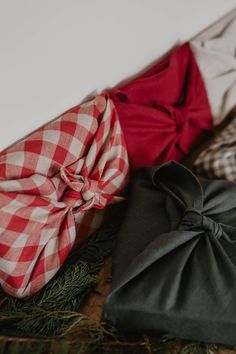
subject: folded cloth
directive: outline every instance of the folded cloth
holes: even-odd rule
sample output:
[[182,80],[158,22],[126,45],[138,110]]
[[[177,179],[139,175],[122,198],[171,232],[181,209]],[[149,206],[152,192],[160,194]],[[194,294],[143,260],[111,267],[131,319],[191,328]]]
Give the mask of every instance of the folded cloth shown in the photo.
[[155,166],[171,159],[179,160],[187,154],[194,143],[196,143],[203,131],[208,131],[212,129],[212,117],[204,84],[188,42],[175,50],[161,61],[139,77],[122,86],[111,90],[110,95],[113,100],[118,112],[121,126],[125,136],[129,157],[130,163],[133,169],[141,167]]
[[214,343],[236,344],[236,305],[235,301],[236,285],[236,197],[236,183],[222,180],[206,180],[200,182],[190,170],[176,162],[171,161],[155,169],[140,169],[132,180],[126,215],[117,239],[113,257],[113,280],[112,289],[105,302],[104,315],[105,319],[121,330],[128,332],[147,333],[168,332],[172,335],[181,338]]
[[236,181],[236,115],[233,120],[223,129],[206,149],[201,152],[194,163],[195,170],[198,174],[208,178],[215,178],[226,179],[232,181]]
[[191,41],[191,46],[201,73],[204,80],[212,112],[214,117],[213,121],[214,125],[220,124],[236,103],[236,9],[225,18],[218,22],[209,29],[205,31]]
[[80,241],[100,225],[94,225],[94,217],[86,217],[91,209],[103,209],[107,204],[117,200],[116,194],[121,190],[127,181],[128,173],[128,160],[126,147],[115,108],[108,96],[104,93],[87,103],[75,107],[31,134],[24,139],[5,150],[0,155],[0,282],[4,290],[11,295],[19,297],[29,296],[42,288],[53,276],[63,263],[76,240]]

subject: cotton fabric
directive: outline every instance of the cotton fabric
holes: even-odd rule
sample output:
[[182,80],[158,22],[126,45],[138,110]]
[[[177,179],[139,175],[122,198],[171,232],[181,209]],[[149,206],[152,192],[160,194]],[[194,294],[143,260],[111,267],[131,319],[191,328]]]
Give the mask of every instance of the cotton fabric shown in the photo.
[[196,61],[198,65],[205,84],[211,108],[212,113],[214,117],[213,121],[215,126],[223,121],[226,116],[236,103],[236,10],[231,12],[228,16],[215,24],[195,38],[191,42],[191,47],[195,56]]
[[159,334],[161,332],[167,332],[179,338],[232,345],[236,343],[235,333],[236,329],[236,306],[235,302],[236,284],[236,198],[232,198],[236,193],[236,183],[224,180],[200,181],[190,170],[176,162],[171,161],[158,168],[138,170],[131,182],[131,188],[127,204],[126,215],[117,238],[113,256],[113,278],[112,289],[106,300],[104,310],[104,318],[120,330],[127,332]]
[[[126,147],[123,135],[114,105],[105,92],[89,102],[75,107],[4,151],[0,155],[0,282],[2,287],[8,294],[19,297],[28,296],[38,291],[52,278],[63,263],[75,242],[80,242],[91,232],[99,226],[100,212],[106,205],[119,199],[117,195],[127,182],[128,174],[128,160]],[[98,217],[94,216],[94,210],[98,210]]]
[[208,178],[212,178],[225,179],[232,181],[236,181],[236,115],[234,118],[218,135],[210,144],[208,147],[201,152],[194,163],[195,170],[198,174]]
[[126,141],[131,166],[134,170],[140,167],[148,167],[160,164],[171,159],[180,160],[187,155],[193,146],[199,139],[203,132],[209,132],[212,128],[212,117],[203,81],[189,44],[186,43],[173,51],[166,57],[142,75],[124,85],[110,91],[110,96],[113,100],[117,110]]

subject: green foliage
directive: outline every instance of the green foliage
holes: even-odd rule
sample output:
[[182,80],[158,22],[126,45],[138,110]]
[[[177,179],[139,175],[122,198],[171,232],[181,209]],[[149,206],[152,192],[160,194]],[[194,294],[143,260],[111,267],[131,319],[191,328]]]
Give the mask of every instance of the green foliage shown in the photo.
[[4,338],[0,338],[0,354],[50,354],[68,354],[69,346],[69,342],[65,340],[57,340],[39,341],[13,340],[11,337],[10,339]]
[[183,348],[180,353],[181,354],[205,354],[204,347],[201,343],[190,343],[183,347]]

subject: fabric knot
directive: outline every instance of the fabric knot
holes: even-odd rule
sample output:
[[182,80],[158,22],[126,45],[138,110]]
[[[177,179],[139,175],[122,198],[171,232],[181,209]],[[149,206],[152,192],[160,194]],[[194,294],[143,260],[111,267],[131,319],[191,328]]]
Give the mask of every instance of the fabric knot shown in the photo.
[[179,226],[179,229],[183,230],[200,231],[204,231],[211,236],[215,237],[216,238],[220,238],[222,235],[222,230],[221,225],[209,217],[202,214],[199,210],[192,208],[186,208],[182,219]]
[[64,202],[70,207],[74,208],[75,207],[81,207],[80,210],[86,210],[92,208],[92,207],[100,209],[105,207],[108,201],[102,194],[102,182],[80,175],[76,175],[72,173],[67,169],[61,167],[61,176],[62,180],[66,183],[66,188],[62,200]]
[[164,106],[159,106],[163,109],[169,114],[172,119],[173,125],[173,130],[178,148],[183,152],[181,153],[187,154],[189,151],[189,106],[187,105],[179,106],[177,107],[169,105],[162,105]]
[[173,107],[172,117],[174,118],[176,125],[176,132],[180,134],[184,132],[188,127],[189,111],[187,106],[182,106],[184,107]]
[[174,118],[176,126],[176,137],[177,139],[176,144],[181,152],[186,155],[189,151],[189,110],[188,106],[182,106],[180,107],[173,107],[173,111],[172,116]]

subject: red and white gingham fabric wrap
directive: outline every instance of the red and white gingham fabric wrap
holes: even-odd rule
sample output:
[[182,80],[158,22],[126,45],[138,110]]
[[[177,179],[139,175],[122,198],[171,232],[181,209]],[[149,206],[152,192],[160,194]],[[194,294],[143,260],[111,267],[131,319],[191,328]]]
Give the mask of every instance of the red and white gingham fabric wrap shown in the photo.
[[117,200],[116,194],[126,185],[128,174],[128,157],[123,135],[115,108],[112,102],[105,92],[89,102],[75,107],[31,134],[24,139],[0,153],[0,282],[3,288],[8,294],[18,297],[28,296],[38,291],[52,278],[63,263],[76,240],[81,240],[96,228],[96,215],[91,214],[91,210],[104,208],[106,204]]

